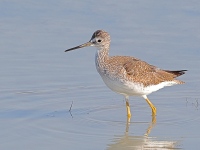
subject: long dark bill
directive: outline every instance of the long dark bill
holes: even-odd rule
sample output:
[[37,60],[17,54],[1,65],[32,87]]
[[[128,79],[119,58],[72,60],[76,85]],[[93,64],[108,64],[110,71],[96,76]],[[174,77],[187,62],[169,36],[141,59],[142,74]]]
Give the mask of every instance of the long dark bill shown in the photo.
[[89,42],[83,44],[69,49],[65,50],[65,52],[66,52],[77,49],[89,46],[93,45],[92,44],[89,40]]

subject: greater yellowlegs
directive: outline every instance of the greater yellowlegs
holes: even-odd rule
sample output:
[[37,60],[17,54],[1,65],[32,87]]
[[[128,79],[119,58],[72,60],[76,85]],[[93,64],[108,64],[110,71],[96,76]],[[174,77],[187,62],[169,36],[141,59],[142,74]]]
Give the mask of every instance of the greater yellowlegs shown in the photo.
[[129,96],[142,96],[150,106],[152,110],[152,115],[155,116],[156,114],[156,108],[150,101],[147,97],[147,95],[160,89],[166,86],[171,86],[177,84],[182,84],[185,82],[175,79],[175,78],[185,73],[186,70],[171,71],[167,70],[163,70],[155,66],[149,64],[139,59],[133,57],[127,56],[115,56],[109,57],[109,49],[111,40],[110,39],[110,35],[106,31],[100,30],[96,30],[98,31],[94,32],[89,42],[83,44],[69,49],[65,50],[65,52],[89,46],[93,46],[97,47],[97,50],[95,58],[96,68],[98,72],[102,78],[105,84],[112,90],[116,92],[125,96],[127,112],[127,115],[130,119],[131,115],[129,101]]

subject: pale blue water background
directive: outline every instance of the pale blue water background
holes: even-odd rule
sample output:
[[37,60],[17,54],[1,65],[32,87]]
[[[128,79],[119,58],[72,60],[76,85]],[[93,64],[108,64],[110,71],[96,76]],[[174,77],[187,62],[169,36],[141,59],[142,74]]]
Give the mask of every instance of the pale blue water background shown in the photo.
[[[0,109],[0,149],[35,149],[39,150],[47,149],[51,150],[58,149],[85,149],[89,150],[98,149],[144,149],[150,147],[161,149],[177,148],[182,149],[200,149],[200,133],[199,129],[200,123],[200,76],[200,2],[196,0],[170,0],[166,1],[160,0],[149,1],[145,0],[137,1],[94,1],[90,0],[80,1],[72,1],[64,0],[52,1],[10,0],[6,1],[2,0],[0,4]],[[132,97],[130,102],[133,116],[128,131],[126,121],[126,111],[123,97],[109,90],[104,84],[95,69],[94,63],[95,47],[87,48],[67,53],[64,50],[88,41],[96,29],[103,29],[109,32],[112,39],[110,55],[131,55],[146,61],[161,68],[174,70],[179,69],[185,69],[189,70],[184,76],[180,77],[186,84],[163,89],[150,95],[149,98],[157,108],[157,122],[152,125],[151,110],[145,101],[139,97]],[[148,129],[148,136],[144,136]],[[68,112],[71,106],[71,114]]]

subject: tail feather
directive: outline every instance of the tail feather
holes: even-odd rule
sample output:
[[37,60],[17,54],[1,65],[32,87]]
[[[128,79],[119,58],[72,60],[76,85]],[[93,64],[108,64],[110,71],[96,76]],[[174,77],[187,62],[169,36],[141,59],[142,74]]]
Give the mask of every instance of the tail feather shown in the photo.
[[163,70],[174,75],[177,77],[182,75],[186,73],[185,72],[188,70],[181,70],[175,71]]
[[185,82],[178,80],[173,80],[178,84],[184,84]]

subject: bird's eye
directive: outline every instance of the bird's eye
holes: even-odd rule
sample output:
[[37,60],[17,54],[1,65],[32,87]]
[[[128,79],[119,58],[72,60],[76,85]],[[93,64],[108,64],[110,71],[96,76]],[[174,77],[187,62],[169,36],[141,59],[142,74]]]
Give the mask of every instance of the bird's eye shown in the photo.
[[99,43],[103,40],[100,39],[98,39],[97,42]]

